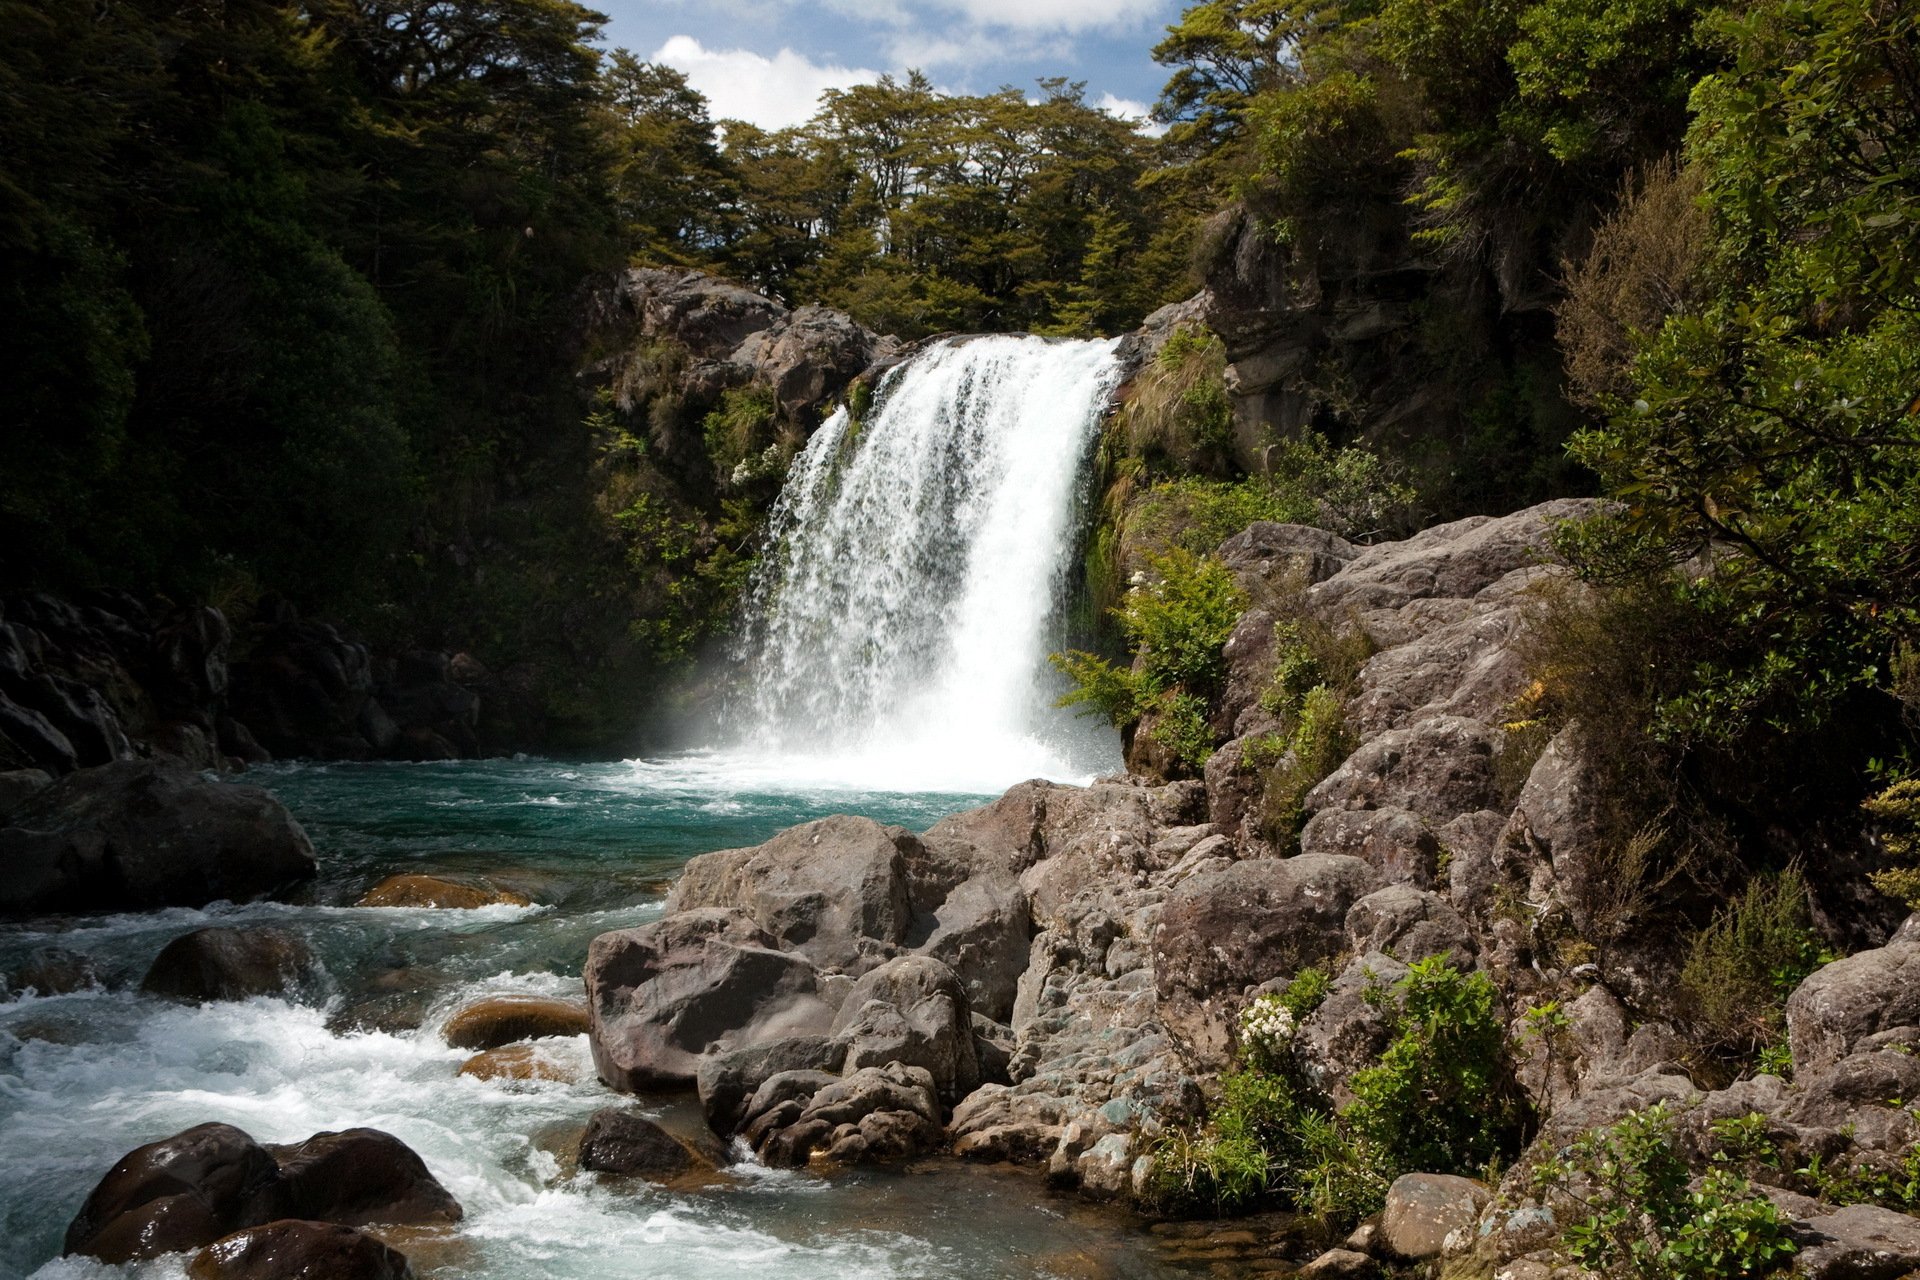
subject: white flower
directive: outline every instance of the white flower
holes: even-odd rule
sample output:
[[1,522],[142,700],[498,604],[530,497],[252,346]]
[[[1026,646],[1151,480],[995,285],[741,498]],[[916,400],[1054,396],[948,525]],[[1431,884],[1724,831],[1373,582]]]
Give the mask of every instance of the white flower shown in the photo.
[[1247,1046],[1268,1052],[1275,1052],[1289,1044],[1298,1030],[1294,1016],[1277,995],[1267,995],[1259,998],[1242,1012],[1240,1018],[1241,1041]]

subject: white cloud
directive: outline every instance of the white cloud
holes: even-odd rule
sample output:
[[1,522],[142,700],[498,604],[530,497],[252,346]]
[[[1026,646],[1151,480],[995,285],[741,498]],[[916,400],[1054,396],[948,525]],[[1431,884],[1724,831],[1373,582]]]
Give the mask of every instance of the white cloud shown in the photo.
[[1093,105],[1119,118],[1133,122],[1138,131],[1152,137],[1159,137],[1167,133],[1167,126],[1151,120],[1150,106],[1139,101],[1122,98],[1109,92],[1103,94]]
[[714,119],[740,119],[771,130],[803,123],[812,116],[819,98],[826,90],[876,82],[881,74],[877,71],[818,64],[786,47],[770,58],[744,49],[708,49],[692,36],[676,35],[667,40],[651,59],[683,71],[692,87],[708,97]]

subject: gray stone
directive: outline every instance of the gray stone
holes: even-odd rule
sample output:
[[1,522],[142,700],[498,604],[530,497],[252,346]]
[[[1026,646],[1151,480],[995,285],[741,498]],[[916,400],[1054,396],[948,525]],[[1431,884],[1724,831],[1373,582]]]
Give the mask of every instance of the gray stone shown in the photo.
[[1787,1001],[1786,1018],[1796,1074],[1817,1071],[1840,1060],[1865,1038],[1901,1027],[1920,1026],[1920,943],[1899,943],[1880,949],[1860,952],[1820,968],[1800,984]]
[[685,1088],[695,1083],[700,1057],[718,1048],[733,1048],[829,1031],[835,1012],[820,998],[815,969],[804,958],[777,950],[775,940],[742,912],[703,907],[675,914],[643,927],[602,934],[592,943],[583,975],[588,996],[590,1045],[601,1080],[622,1091]]
[[930,936],[914,949],[947,965],[963,981],[972,1009],[988,1017],[1003,1020],[1011,1014],[1020,976],[1027,967],[1032,926],[1025,894],[1010,873],[994,871],[967,880],[954,889],[932,915]]
[[1434,888],[1440,843],[1432,829],[1416,815],[1400,807],[1360,810],[1328,809],[1312,816],[1300,833],[1300,851],[1304,854],[1335,854],[1358,857],[1376,868],[1386,884],[1408,884],[1423,889]]
[[1305,1280],[1372,1280],[1382,1274],[1379,1264],[1367,1254],[1346,1249],[1335,1249],[1325,1252],[1302,1267],[1297,1274]]
[[843,1070],[850,1072],[895,1063],[928,1070],[942,1099],[955,1102],[978,1086],[980,1077],[966,992],[952,971],[938,961],[926,956],[905,956],[889,962],[860,979],[842,1005],[831,1029],[836,1039],[847,1047]]
[[732,1134],[749,1121],[748,1102],[767,1080],[784,1073],[798,1071],[838,1071],[845,1057],[845,1047],[825,1033],[781,1038],[705,1055],[699,1061],[696,1073],[696,1088],[709,1125],[717,1133]]
[[1793,1273],[1815,1280],[1897,1280],[1920,1268],[1920,1219],[1881,1207],[1861,1204],[1848,1206],[1807,1218],[1803,1225],[1805,1234],[1801,1249],[1793,1258]]
[[1404,728],[1389,730],[1370,739],[1307,795],[1306,808],[1315,814],[1331,809],[1361,810],[1393,807],[1409,811],[1433,826],[1443,825],[1462,815],[1498,805],[1499,795],[1494,774],[1494,756],[1498,743],[1497,731],[1478,721],[1455,716],[1435,716]]
[[1471,1232],[1492,1195],[1484,1184],[1459,1176],[1415,1173],[1396,1178],[1388,1191],[1380,1223],[1380,1245],[1389,1255],[1407,1262],[1426,1261],[1443,1256],[1448,1236],[1455,1232]]

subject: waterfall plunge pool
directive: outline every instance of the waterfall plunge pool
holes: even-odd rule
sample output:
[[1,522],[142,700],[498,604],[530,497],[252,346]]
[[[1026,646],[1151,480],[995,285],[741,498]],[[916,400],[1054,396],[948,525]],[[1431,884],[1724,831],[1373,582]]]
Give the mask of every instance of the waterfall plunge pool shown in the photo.
[[[274,765],[242,777],[279,794],[316,841],[322,876],[302,901],[100,917],[55,918],[0,926],[0,971],[40,946],[60,945],[92,959],[105,989],[0,1005],[0,1278],[182,1278],[184,1255],[118,1268],[57,1256],[66,1224],[99,1177],[131,1148],[206,1120],[232,1122],[267,1143],[360,1125],[386,1129],[411,1145],[468,1210],[457,1229],[394,1236],[423,1280],[610,1280],[618,1276],[710,1280],[753,1274],[760,1280],[1027,1277],[1154,1279],[1189,1274],[1158,1252],[1156,1237],[1073,1200],[1047,1195],[1035,1177],[940,1162],[827,1177],[747,1168],[724,1184],[692,1193],[600,1181],[573,1171],[572,1148],[592,1111],[628,1101],[594,1082],[584,1038],[552,1043],[579,1068],[580,1082],[494,1083],[456,1075],[467,1054],[444,1045],[437,1028],[454,1008],[495,992],[577,995],[586,946],[595,933],[657,919],[668,881],[697,852],[760,842],[784,827],[837,811],[921,829],[988,796],[850,790],[701,758],[590,765],[531,760],[421,764]],[[176,935],[214,924],[273,924],[305,935],[327,970],[318,1005],[266,999],[188,1008],[136,994],[146,964]],[[538,905],[460,910],[363,909],[349,906],[375,880],[399,872],[482,875],[525,893]],[[328,1016],[396,973],[425,991],[426,1021],[418,1031],[334,1033]],[[650,1112],[675,1102],[642,1099]]]

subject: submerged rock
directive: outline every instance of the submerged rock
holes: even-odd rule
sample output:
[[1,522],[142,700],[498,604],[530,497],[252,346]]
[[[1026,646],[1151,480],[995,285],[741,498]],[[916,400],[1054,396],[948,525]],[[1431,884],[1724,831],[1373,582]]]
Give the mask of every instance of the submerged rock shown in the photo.
[[175,765],[129,760],[71,774],[17,806],[0,829],[0,912],[144,910],[167,906],[203,906],[218,900],[243,901],[278,893],[313,877],[317,868],[310,840],[279,801],[260,788],[212,782]]
[[578,1083],[582,1075],[571,1062],[557,1057],[535,1042],[512,1044],[475,1054],[461,1065],[458,1075],[489,1081],[501,1081]]
[[147,994],[197,1003],[244,1000],[256,996],[293,994],[312,983],[317,965],[309,944],[297,934],[271,927],[232,928],[212,927],[192,932],[170,942],[155,959],[142,982],[141,990]]
[[412,1280],[413,1274],[407,1257],[373,1236],[350,1227],[290,1218],[243,1230],[209,1244],[188,1263],[187,1273],[191,1280]]
[[492,905],[529,906],[532,901],[523,894],[482,881],[467,882],[420,874],[399,874],[385,878],[365,892],[355,904],[360,907],[387,908],[475,909]]
[[99,979],[91,960],[81,954],[57,947],[42,947],[29,954],[19,966],[0,979],[0,991],[12,998],[31,993],[43,997],[67,994],[98,985]]
[[451,1047],[480,1051],[494,1049],[517,1042],[553,1037],[569,1037],[587,1033],[590,1024],[585,1006],[571,1001],[533,996],[501,996],[485,999],[461,1008],[448,1019],[442,1036]]

